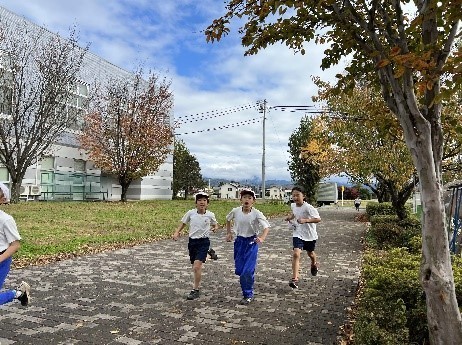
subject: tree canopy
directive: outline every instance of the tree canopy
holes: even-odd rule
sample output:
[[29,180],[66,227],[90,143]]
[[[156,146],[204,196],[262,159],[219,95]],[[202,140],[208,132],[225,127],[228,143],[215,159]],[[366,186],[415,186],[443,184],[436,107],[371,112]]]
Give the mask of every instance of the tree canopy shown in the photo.
[[304,188],[306,200],[313,204],[315,201],[317,186],[320,181],[319,168],[317,162],[313,162],[309,160],[305,160],[302,155],[302,151],[305,145],[311,142],[311,138],[312,120],[305,116],[300,120],[300,126],[290,135],[288,144],[289,148],[290,160],[288,163],[290,175],[295,184],[296,184]]
[[74,125],[82,114],[80,110],[72,106],[73,93],[78,85],[78,77],[87,48],[81,48],[77,45],[78,38],[72,29],[69,38],[65,39],[51,33],[43,28],[31,27],[24,21],[0,23],[0,113],[5,115],[0,127],[0,162],[6,166],[11,180],[11,202],[18,202],[21,184],[27,169],[44,155],[50,153],[50,148],[65,131]]
[[170,83],[153,73],[144,81],[141,69],[134,74],[132,79],[120,80],[111,80],[102,88],[96,90],[92,99],[91,110],[85,118],[85,125],[80,137],[81,147],[87,151],[90,159],[94,161],[96,167],[105,172],[116,176],[122,188],[121,200],[125,202],[128,188],[132,181],[156,172],[172,150],[173,133],[170,124],[170,114],[173,104],[173,96],[170,90]]
[[184,191],[184,199],[186,199],[189,194],[194,192],[194,190],[202,189],[205,185],[205,183],[202,177],[199,163],[194,155],[191,154],[189,150],[181,139],[176,139],[175,144],[173,158],[173,181],[172,186],[173,196],[175,199],[180,191]]

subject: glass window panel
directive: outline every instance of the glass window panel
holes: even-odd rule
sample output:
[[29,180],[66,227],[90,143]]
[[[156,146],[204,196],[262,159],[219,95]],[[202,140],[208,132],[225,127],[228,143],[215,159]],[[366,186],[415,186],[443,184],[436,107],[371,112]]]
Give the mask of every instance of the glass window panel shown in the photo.
[[0,167],[0,181],[5,181],[3,182],[9,181],[9,176],[8,171],[6,167]]
[[47,157],[43,157],[41,161],[41,170],[53,170],[54,168],[54,157],[50,156],[45,156]]
[[[85,165],[86,161],[84,160],[78,159],[74,159],[74,171],[84,172],[85,170]],[[82,178],[83,180],[83,177]]]

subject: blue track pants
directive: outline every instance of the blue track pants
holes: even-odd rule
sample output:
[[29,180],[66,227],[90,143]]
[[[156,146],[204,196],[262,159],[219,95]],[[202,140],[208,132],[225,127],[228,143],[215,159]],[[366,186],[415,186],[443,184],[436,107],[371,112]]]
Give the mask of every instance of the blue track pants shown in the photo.
[[247,237],[237,236],[234,245],[235,274],[240,277],[240,284],[244,298],[249,298],[253,297],[253,291],[255,272],[257,262],[258,248],[258,244],[254,242],[255,237]]
[[[8,274],[9,273],[12,260],[12,258],[11,257],[6,260],[0,263],[0,289],[2,288]],[[8,291],[4,291],[0,292],[0,305],[2,305],[10,302],[14,300],[15,296],[15,292],[12,290],[6,290]]]

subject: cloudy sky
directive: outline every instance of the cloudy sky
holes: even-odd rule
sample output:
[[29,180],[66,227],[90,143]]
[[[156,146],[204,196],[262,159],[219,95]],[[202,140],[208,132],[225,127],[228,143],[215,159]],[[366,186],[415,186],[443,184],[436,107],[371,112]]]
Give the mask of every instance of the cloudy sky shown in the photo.
[[174,115],[176,119],[187,120],[175,131],[199,162],[203,176],[212,178],[241,179],[261,178],[263,145],[262,114],[258,112],[257,101],[267,100],[265,147],[265,179],[290,179],[287,163],[289,156],[287,152],[289,137],[299,125],[305,111],[281,111],[280,106],[314,106],[310,98],[318,92],[311,80],[312,76],[318,76],[327,81],[334,81],[334,75],[344,69],[344,65],[324,72],[319,68],[324,47],[311,44],[306,46],[307,55],[296,54],[283,45],[272,46],[255,56],[245,57],[236,28],[219,43],[207,43],[202,31],[215,19],[224,13],[224,2],[213,0],[93,0],[68,1],[55,0],[0,0],[0,6],[64,36],[68,35],[70,26],[77,28],[82,45],[90,44],[90,51],[114,64],[133,72],[140,64],[171,80],[175,99]]

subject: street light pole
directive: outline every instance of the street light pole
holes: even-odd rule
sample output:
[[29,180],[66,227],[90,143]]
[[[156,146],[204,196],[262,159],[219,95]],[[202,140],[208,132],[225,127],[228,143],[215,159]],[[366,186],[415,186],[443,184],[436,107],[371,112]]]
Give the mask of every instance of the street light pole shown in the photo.
[[262,139],[262,190],[262,198],[264,201],[265,197],[266,186],[265,183],[265,134],[266,106],[267,102],[268,101],[264,100],[263,101],[260,105],[259,112],[263,114],[262,125],[263,138]]

